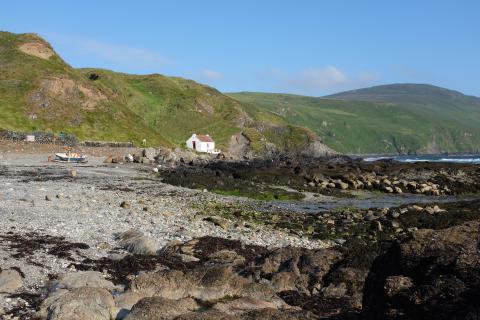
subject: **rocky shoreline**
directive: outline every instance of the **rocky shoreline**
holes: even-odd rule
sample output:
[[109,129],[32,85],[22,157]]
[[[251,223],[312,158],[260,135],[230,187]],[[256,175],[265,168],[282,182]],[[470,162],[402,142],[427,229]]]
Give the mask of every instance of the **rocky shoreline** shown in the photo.
[[[0,313],[4,319],[365,319],[463,319],[479,314],[475,302],[479,288],[480,262],[478,254],[480,210],[480,168],[474,165],[401,164],[393,162],[366,163],[344,157],[291,159],[281,158],[236,162],[159,159],[160,163],[103,163],[106,157],[93,157],[85,166],[45,163],[46,157],[11,153],[0,158],[0,206]],[[302,210],[297,193],[312,203],[350,198],[353,204],[316,212]],[[400,201],[396,206],[365,208],[355,206],[355,200],[367,195],[391,197]],[[400,196],[411,193],[429,200],[422,203],[402,203]],[[278,200],[299,204],[295,210],[275,205]]]

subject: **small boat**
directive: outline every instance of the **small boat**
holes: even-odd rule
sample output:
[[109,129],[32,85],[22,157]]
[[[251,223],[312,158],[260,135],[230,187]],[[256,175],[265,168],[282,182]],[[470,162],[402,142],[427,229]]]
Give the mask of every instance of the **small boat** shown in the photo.
[[71,152],[69,151],[65,153],[55,153],[55,161],[64,162],[76,162],[74,163],[86,162],[86,156],[80,153],[76,152]]

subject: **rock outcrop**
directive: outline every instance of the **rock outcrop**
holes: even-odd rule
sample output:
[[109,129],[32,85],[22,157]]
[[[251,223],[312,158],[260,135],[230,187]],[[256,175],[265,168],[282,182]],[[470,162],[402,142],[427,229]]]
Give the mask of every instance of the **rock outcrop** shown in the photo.
[[480,307],[478,303],[480,296],[480,266],[479,221],[473,221],[457,226],[441,230],[422,229],[414,232],[410,238],[400,243],[395,243],[382,255],[377,258],[373,265],[365,285],[363,304],[363,312],[365,319],[477,319],[480,312]]

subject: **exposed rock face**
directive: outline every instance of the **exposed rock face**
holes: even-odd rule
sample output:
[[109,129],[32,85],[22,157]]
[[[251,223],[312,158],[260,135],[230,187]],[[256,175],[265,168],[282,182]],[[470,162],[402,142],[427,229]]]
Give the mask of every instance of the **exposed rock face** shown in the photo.
[[228,150],[228,154],[233,157],[236,158],[240,158],[243,156],[249,156],[250,154],[250,140],[242,134],[240,133],[235,135],[231,136],[229,143]]
[[83,84],[66,77],[55,77],[53,78],[43,79],[40,84],[39,89],[33,92],[30,96],[30,100],[34,110],[41,110],[49,108],[59,103],[62,104],[68,104],[79,105],[86,110],[93,110],[101,103],[106,101],[107,97],[97,89]]
[[35,41],[29,42],[22,44],[17,48],[24,53],[43,59],[47,60],[56,53],[54,53],[54,52],[48,44],[48,43],[38,40],[40,41]]
[[300,153],[304,155],[312,157],[323,157],[325,156],[337,154],[338,153],[327,146],[320,140],[314,140]]
[[480,221],[476,221],[441,230],[422,229],[413,233],[411,238],[401,243],[395,244],[382,255],[377,258],[372,267],[365,286],[363,305],[363,312],[366,319],[477,319],[480,312],[480,307],[478,303],[480,296],[480,257],[479,234]]

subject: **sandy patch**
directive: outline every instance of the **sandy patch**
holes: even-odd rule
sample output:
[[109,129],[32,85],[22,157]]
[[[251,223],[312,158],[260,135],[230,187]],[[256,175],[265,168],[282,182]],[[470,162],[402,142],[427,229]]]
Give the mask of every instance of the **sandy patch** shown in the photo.
[[56,53],[45,43],[39,42],[28,42],[30,43],[25,43],[19,46],[19,50],[29,55],[30,55],[43,59],[47,60]]

